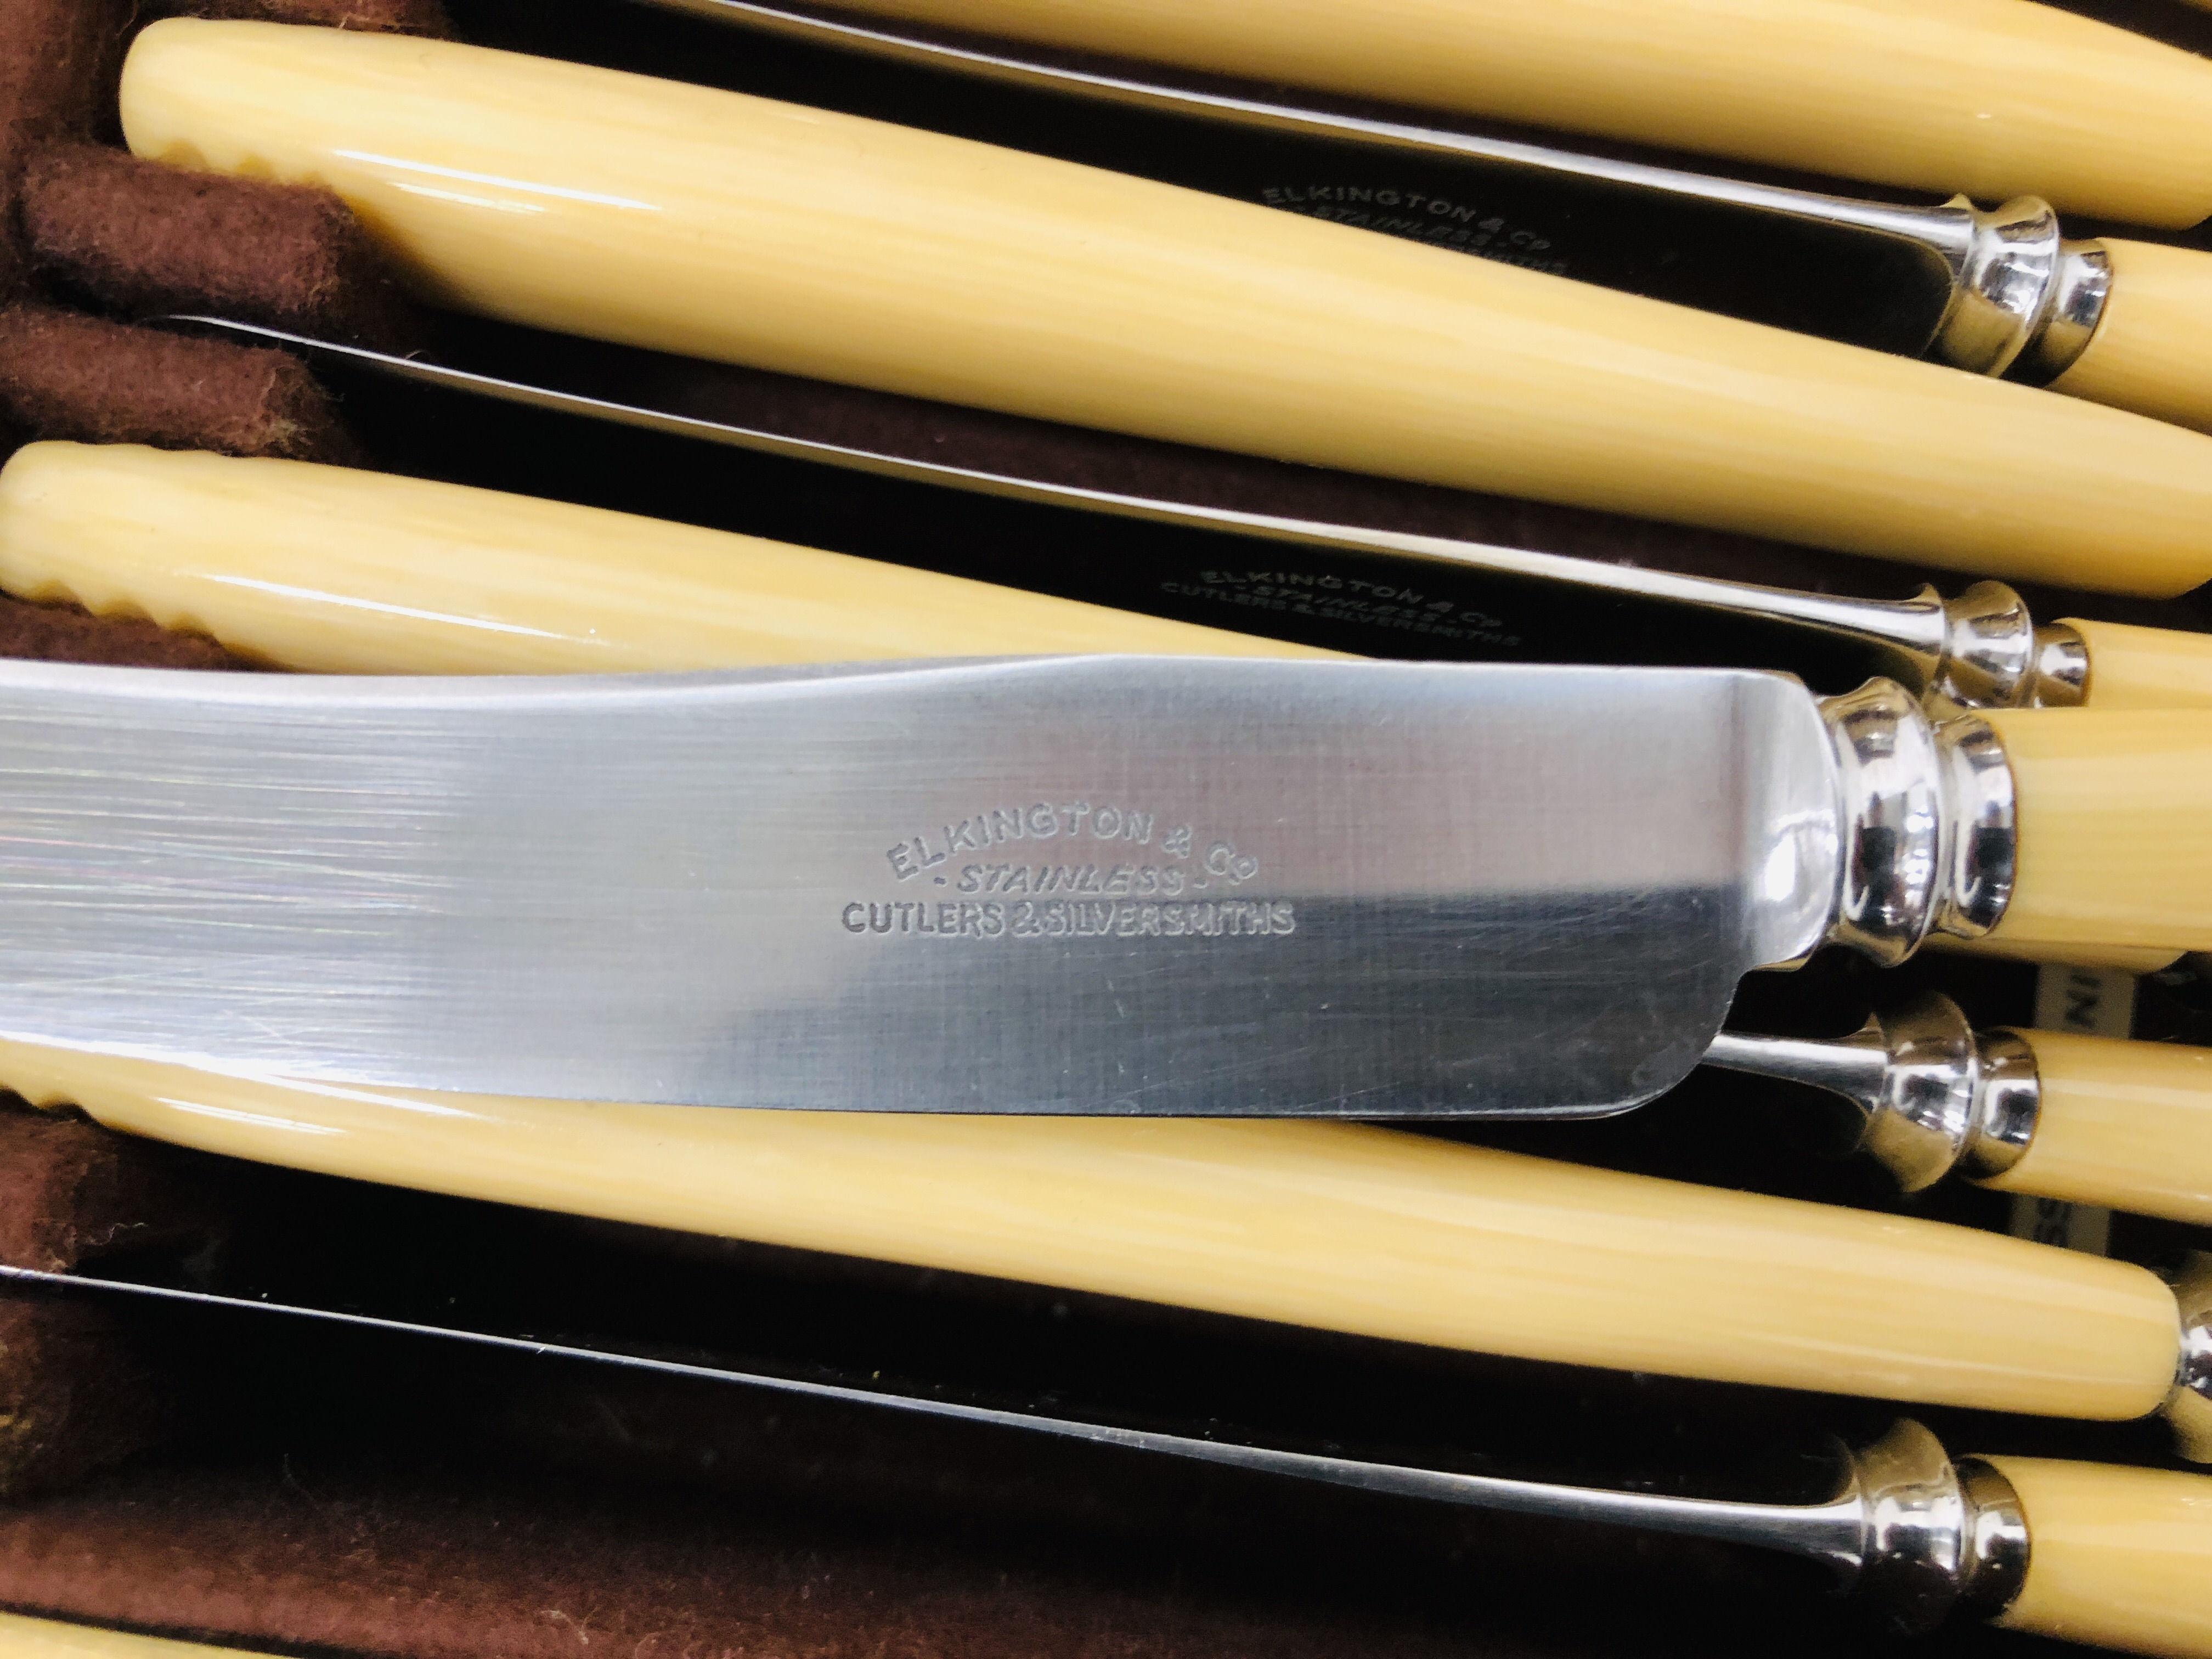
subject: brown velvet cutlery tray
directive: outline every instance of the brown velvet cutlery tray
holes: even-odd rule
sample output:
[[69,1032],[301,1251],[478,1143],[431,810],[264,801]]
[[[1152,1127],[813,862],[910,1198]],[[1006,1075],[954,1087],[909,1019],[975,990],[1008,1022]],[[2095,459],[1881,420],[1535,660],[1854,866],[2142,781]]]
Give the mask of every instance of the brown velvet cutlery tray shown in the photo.
[[[1743,1644],[1841,1656],[1875,1639],[1806,1571],[1728,1547],[1531,1522],[1198,1467],[514,1346],[537,1342],[1385,1454],[1463,1468],[1815,1496],[1833,1437],[1875,1434],[1894,1412],[1870,1402],[1502,1362],[940,1273],[580,1220],[248,1166],[143,1142],[0,1100],[0,1264],[165,1286],[180,1297],[21,1287],[0,1292],[0,1608],[274,1653],[428,1659],[617,1653],[625,1659],[908,1659],[1673,1655]],[[841,475],[830,469],[401,386],[330,358],[159,319],[197,315],[440,362],[797,438],[1127,494],[1462,538],[1784,586],[1893,599],[1955,576],[1510,499],[1386,483],[459,321],[411,307],[340,204],[308,189],[167,173],[118,148],[112,82],[131,31],[173,10],[441,34],[768,91],[1025,143],[1055,117],[611,0],[237,0],[167,8],[112,0],[0,0],[0,433],[332,460],[656,514],[1382,656],[1755,662],[1842,690],[1850,665],[1786,639],[1650,625],[1589,597],[1260,544],[1229,549]],[[1621,1121],[1459,1132],[1467,1139],[1614,1167],[2003,1229],[2009,1200],[1963,1186],[1900,1199],[1877,1170],[1829,1157],[1833,1128],[1814,1100],[1707,1073]],[[1885,976],[1831,953],[1799,975],[1753,979],[1741,1006],[1755,1029],[1844,1031],[1902,985],[1941,987],[1984,1025],[2031,1018],[2033,969],[1938,955]],[[132,619],[0,598],[0,655],[251,672],[212,641]],[[2174,1466],[2156,1425],[2090,1425],[1918,1412],[1949,1445]],[[2190,959],[2142,985],[2136,1035],[2212,1042],[2212,980]],[[2212,630],[2212,604],[2029,591],[2035,611]],[[2118,0],[2079,9],[2205,50],[2212,15]],[[2112,1254],[2159,1265],[2212,1237],[2119,1217]],[[1071,112],[1063,149],[1146,170],[1143,137]],[[1928,1639],[1929,1655],[2028,1650],[2029,1639],[1966,1629]],[[193,1300],[314,1306],[422,1328],[409,1334]]]

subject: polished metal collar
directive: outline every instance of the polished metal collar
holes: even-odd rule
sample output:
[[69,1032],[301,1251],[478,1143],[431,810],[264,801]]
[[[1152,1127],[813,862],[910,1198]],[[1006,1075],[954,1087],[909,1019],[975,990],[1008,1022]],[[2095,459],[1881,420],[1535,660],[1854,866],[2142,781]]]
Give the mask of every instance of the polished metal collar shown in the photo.
[[1895,683],[1874,679],[1853,692],[1822,702],[1836,760],[1846,847],[1832,939],[1853,946],[1886,967],[1905,960],[1934,931],[1973,939],[1996,927],[2010,899],[2016,862],[2017,819],[2014,783],[1994,728],[1972,714],[1932,725],[1912,697]]
[[2007,1031],[1977,1036],[1955,1002],[1932,993],[1889,1014],[1878,1014],[1851,1036],[1829,1040],[1794,1039],[1723,1032],[1707,1053],[1705,1064],[1819,1088],[1849,1100],[1861,1114],[1860,1148],[1888,1169],[1906,1192],[1926,1188],[1957,1168],[1976,1181],[2000,1175],[2020,1162],[2034,1133],[2039,1099],[2039,1073],[2032,1050],[2024,1040]]
[[2181,1322],[2180,1350],[2174,1391],[2165,1408],[2184,1457],[2192,1462],[2212,1462],[2212,1253],[2191,1253],[2174,1282]]
[[2001,1611],[2017,1594],[2024,1580],[2027,1551],[2027,1522],[2014,1489],[1986,1462],[1954,1466],[1932,1433],[1908,1419],[1852,1457],[1849,1495],[1856,1498],[1863,1521],[1856,1588],[1898,1634],[1924,1634],[1958,1612],[1984,1618]]
[[1954,285],[1951,301],[1938,325],[1929,354],[1954,367],[1990,376],[2008,375],[2047,385],[2078,359],[2101,316],[2110,286],[2110,260],[2099,244],[2063,240],[2056,213],[2047,203],[2031,196],[2013,199],[1991,210],[1978,210],[1966,197],[1957,197],[1944,206],[1954,216],[1950,236],[1930,239],[1951,264]]

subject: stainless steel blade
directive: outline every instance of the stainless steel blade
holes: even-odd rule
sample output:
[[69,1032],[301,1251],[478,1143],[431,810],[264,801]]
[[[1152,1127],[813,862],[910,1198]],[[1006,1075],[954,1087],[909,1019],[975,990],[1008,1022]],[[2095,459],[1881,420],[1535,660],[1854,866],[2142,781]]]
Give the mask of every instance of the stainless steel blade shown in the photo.
[[1814,1504],[1722,1500],[1504,1478],[1363,1460],[993,1407],[953,1400],[665,1358],[617,1350],[386,1318],[354,1311],[0,1265],[0,1286],[143,1300],[189,1308],[234,1311],[392,1335],[433,1339],[539,1358],[586,1362],[633,1371],[726,1383],[769,1393],[825,1400],[1218,1465],[1280,1477],[1431,1502],[1698,1537],[1799,1555],[1827,1565],[1842,1588],[1856,1583],[1875,1546],[1869,1495],[1854,1468],[1834,1498]]
[[513,1095],[799,1108],[994,1112],[1404,1115],[1609,1111],[1649,1099],[1698,1063],[1744,971],[1803,956],[1825,933],[1839,886],[1836,765],[1814,699],[1787,677],[1737,672],[1064,657],[665,677],[441,680],[263,678],[14,663],[0,667],[0,1036],[233,1069]]
[[[668,409],[619,404],[550,386],[521,383],[414,356],[398,356],[211,316],[175,315],[161,320],[201,333],[295,352],[323,375],[351,371],[398,385],[586,419],[944,489],[1267,544],[1384,556],[1455,574],[1530,579],[1606,599],[1692,611],[1790,629],[1804,636],[1864,647],[1859,671],[1899,680],[1933,703],[1965,708],[2079,704],[2087,678],[2087,654],[2077,633],[2063,624],[2039,628],[2018,593],[2000,583],[1978,581],[1948,601],[1929,585],[1908,600],[1880,600],[1768,586],[1587,557],[1111,492],[1036,477],[998,474],[717,421]],[[1571,661],[1620,660],[1611,634],[1581,631],[1530,654],[1571,650]],[[1680,630],[1662,609],[1646,624],[1664,635]]]
[[[1327,96],[1301,90],[1298,103],[1158,65],[1102,65],[1017,42],[936,36],[928,27],[825,13],[781,0],[645,0],[647,4],[820,46],[1017,88],[1241,128],[1354,145],[1382,155],[1441,160],[1501,173],[1595,185],[1687,206],[1719,206],[1817,228],[1834,239],[1908,256],[1893,266],[1887,317],[1860,343],[1930,357],[1972,372],[2049,384],[2078,357],[2105,311],[2112,270],[2100,244],[2065,240],[2050,204],[2026,196],[1985,212],[1963,196],[1936,205],[1905,205],[1705,173],[1453,127],[1437,116],[1392,120],[1334,106]],[[1262,199],[1274,205],[1680,301],[1662,258],[1639,279],[1617,268],[1598,275],[1532,258],[1549,240],[1519,236],[1449,240],[1453,222],[1435,223],[1395,191],[1322,185],[1317,198],[1294,186],[1265,191]],[[1699,295],[1686,302],[1729,310],[1729,301]],[[1377,197],[1402,209],[1361,210]]]

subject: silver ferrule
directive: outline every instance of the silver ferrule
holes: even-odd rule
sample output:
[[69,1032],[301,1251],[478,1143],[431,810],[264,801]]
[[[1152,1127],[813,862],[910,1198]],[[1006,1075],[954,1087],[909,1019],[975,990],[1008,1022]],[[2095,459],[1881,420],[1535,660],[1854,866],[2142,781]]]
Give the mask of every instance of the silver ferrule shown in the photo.
[[1905,1191],[1923,1190],[1957,1168],[1976,1180],[2002,1173],[2020,1161],[2033,1133],[2039,1091],[2033,1054],[2021,1040],[2006,1032],[1978,1039],[1956,1003],[1932,994],[1869,1024],[1880,1040],[1886,1061],[1879,1092],[1862,1104],[1867,1114],[1859,1146],[1893,1174]]
[[2021,596],[2004,583],[1980,581],[1946,601],[1934,587],[1923,587],[1914,601],[1941,613],[1935,636],[1919,647],[1899,641],[1902,671],[1925,691],[1924,704],[1952,713],[1977,709],[2078,706],[2085,700],[2089,668],[2087,646],[2077,631],[2062,623],[2039,627]]
[[2043,385],[2055,379],[2079,357],[2101,317],[2110,286],[2110,263],[2099,244],[2065,241],[2055,210],[2039,198],[2021,197],[1984,211],[1960,197],[1946,206],[1961,216],[1942,250],[1952,268],[1951,299],[1931,343],[1931,355],[1942,362],[1977,374],[2018,378]]
[[1981,1034],[1977,1042],[1972,1100],[1965,1139],[1959,1149],[1957,1166],[1969,1180],[1984,1181],[2008,1173],[2023,1159],[2033,1140],[2040,1112],[2039,1074],[2032,1045],[2009,1030]]
[[2212,1463],[2212,1253],[2192,1252],[2173,1282],[2180,1317],[2180,1343],[2175,1388],[2164,1410],[2174,1431],[2179,1455],[2194,1462]]
[[2108,254],[2100,243],[2065,241],[2062,245],[2042,327],[2014,370],[2014,378],[2039,386],[2050,385],[2081,358],[2103,317],[2110,295],[2112,273]]
[[1907,1191],[1921,1191],[1957,1169],[1973,1180],[2000,1175],[2019,1162],[2034,1133],[2039,1091],[2033,1053],[2022,1040],[2005,1031],[1977,1037],[1956,1003],[1932,993],[1890,1014],[1878,1015],[1849,1038],[1801,1040],[1723,1033],[1705,1057],[1707,1064],[1821,1088],[1851,1103],[1861,1116],[1857,1148],[1877,1159]]
[[1972,714],[1931,725],[1911,695],[1892,681],[1873,680],[1852,692],[1821,702],[1837,763],[1844,846],[1836,912],[1829,936],[1887,967],[1905,960],[1934,931],[1972,939],[1986,934],[2001,918],[2011,895],[2016,855],[2016,808],[2013,777],[1993,727]]
[[2078,707],[2086,701],[2089,689],[2090,661],[2087,643],[2076,629],[2064,623],[2045,624],[2034,631],[2035,656],[2032,694],[2027,705],[2040,708]]
[[2026,706],[2033,702],[2038,687],[2037,629],[2027,605],[2017,592],[2002,583],[1980,581],[1942,605],[1943,629],[1942,657],[1925,670],[1929,693],[1963,709]]
[[2026,1521],[2015,1492],[1992,1468],[1972,1462],[1954,1467],[1933,1434],[1917,1423],[1904,1419],[1873,1445],[1852,1455],[1850,1486],[1858,1500],[1862,1532],[1856,1590],[1898,1634],[1924,1634],[1956,1613],[1987,1618],[2009,1604],[2024,1581],[2028,1547]]
[[2014,1488],[1993,1466],[1978,1458],[1966,1458],[1954,1465],[1966,1501],[1964,1575],[1955,1613],[1972,1620],[1988,1620],[1998,1615],[2016,1599],[2025,1583],[2030,1554],[2031,1539],[2024,1507]]

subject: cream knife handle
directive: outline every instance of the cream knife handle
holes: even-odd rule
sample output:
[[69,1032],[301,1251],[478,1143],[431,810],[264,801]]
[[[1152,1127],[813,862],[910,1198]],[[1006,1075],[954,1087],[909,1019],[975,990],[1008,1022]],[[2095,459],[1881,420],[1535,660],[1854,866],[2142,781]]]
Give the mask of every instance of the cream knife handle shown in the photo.
[[2105,710],[2092,708],[1990,712],[1984,716],[1999,734],[2018,789],[2018,863],[2015,889],[1991,939],[2191,951],[2212,948],[2212,709]]
[[416,291],[432,302],[565,332],[1174,441],[1923,561],[1978,573],[2170,597],[2212,578],[2212,437],[2026,388],[1069,162],[759,98],[441,42],[268,24],[167,19],[137,36],[122,81],[122,120],[134,150],[178,165],[324,184],[348,200]]
[[54,1622],[0,1611],[0,1649],[15,1659],[256,1659],[256,1656],[245,1650],[82,1625]]
[[2212,1659],[2212,1476],[2053,1460],[1982,1456],[2014,1488],[2024,1514],[2029,1543],[2025,1578],[2019,1594],[1995,1622],[2005,1627],[2115,1650],[2175,1659]]
[[1976,1177],[1984,1186],[2205,1224],[2212,1223],[2212,1049],[2023,1029],[2007,1035],[2027,1051],[2034,1073],[2032,1130],[2018,1161],[1998,1173]]
[[128,447],[45,442],[25,446],[0,469],[0,587],[22,597],[148,617],[165,627],[208,634],[237,653],[280,667],[318,672],[447,674],[652,672],[870,659],[1111,652],[1168,655],[1312,657],[1331,653],[760,538],[474,488],[313,464]]
[[849,9],[1245,76],[1492,116],[1996,201],[2033,191],[2069,209],[2142,222],[2190,225],[2212,210],[2212,155],[2203,118],[2212,70],[2185,52],[2022,0],[1825,0],[1820,4],[1746,6],[1738,0],[855,0]]
[[2080,635],[2087,655],[2087,706],[2102,711],[2168,708],[2212,708],[2212,634],[2067,618],[2061,624]]
[[2142,1267],[1970,1229],[1594,1170],[1360,1126],[1302,1121],[983,1117],[598,1105],[230,1078],[151,1063],[0,1042],[0,1081],[41,1103],[72,1102],[109,1127],[232,1156],[533,1207],[1028,1281],[1395,1340],[1564,1363],[2051,1414],[2125,1419],[2158,1410],[2173,1389],[2179,1324],[2174,1293]]
[[2094,333],[2080,355],[2051,385],[2053,390],[2201,430],[2212,430],[2212,252],[2106,238],[2101,244],[2111,268],[2110,289]]

